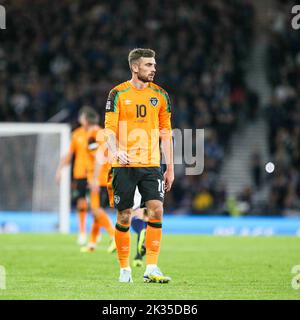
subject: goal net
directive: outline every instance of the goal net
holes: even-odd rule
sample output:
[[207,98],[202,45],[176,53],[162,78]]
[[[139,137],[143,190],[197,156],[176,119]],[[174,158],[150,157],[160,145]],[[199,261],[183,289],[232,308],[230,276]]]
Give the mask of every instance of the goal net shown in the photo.
[[[70,196],[70,174],[69,169],[64,170],[62,176],[61,183],[58,185],[55,180],[55,173],[61,157],[68,151],[70,136],[70,125],[64,124],[0,123],[0,220],[4,215],[7,217],[16,217],[20,224],[22,224],[18,218],[22,217],[31,221],[32,231],[40,231],[52,229],[43,227],[44,221],[51,221],[53,229],[65,233],[69,232]],[[22,230],[22,226],[18,229]]]

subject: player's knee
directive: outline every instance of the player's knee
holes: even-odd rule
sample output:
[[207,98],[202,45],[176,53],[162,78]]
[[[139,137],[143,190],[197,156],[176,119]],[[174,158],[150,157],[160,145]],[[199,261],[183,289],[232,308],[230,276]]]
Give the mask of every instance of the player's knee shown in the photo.
[[86,199],[82,198],[79,198],[77,201],[77,210],[80,211],[87,211],[88,207],[88,205]]
[[100,208],[98,207],[96,208],[91,208],[91,212],[94,218],[97,220],[101,219],[103,216],[104,214],[105,216],[105,212],[100,206]]
[[127,209],[125,210],[119,211],[118,216],[118,221],[122,224],[130,224],[131,218],[131,209]]
[[96,208],[91,208],[91,212],[94,218],[96,219],[99,215],[99,210]]
[[163,215],[163,209],[162,205],[157,205],[155,206],[149,210],[148,211],[148,215],[149,219],[161,220]]

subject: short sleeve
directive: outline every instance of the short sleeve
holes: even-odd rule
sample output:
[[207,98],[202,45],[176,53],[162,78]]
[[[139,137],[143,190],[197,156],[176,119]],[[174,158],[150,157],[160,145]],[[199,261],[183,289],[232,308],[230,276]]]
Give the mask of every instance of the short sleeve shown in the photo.
[[170,138],[172,134],[171,119],[171,105],[170,101],[169,96],[166,91],[163,91],[162,94],[164,97],[164,103],[161,104],[159,115],[159,122],[160,138],[163,139],[168,139]]
[[105,129],[107,133],[110,130],[116,133],[117,131],[119,116],[119,95],[118,91],[114,89],[110,91],[107,101],[106,105],[105,122]]

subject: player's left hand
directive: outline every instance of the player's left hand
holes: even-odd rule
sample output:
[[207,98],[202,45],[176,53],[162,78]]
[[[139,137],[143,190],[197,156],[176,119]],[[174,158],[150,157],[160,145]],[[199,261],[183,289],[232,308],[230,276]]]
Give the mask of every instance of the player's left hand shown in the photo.
[[174,179],[174,170],[168,170],[168,168],[164,174],[165,190],[165,192],[169,192],[171,189]]

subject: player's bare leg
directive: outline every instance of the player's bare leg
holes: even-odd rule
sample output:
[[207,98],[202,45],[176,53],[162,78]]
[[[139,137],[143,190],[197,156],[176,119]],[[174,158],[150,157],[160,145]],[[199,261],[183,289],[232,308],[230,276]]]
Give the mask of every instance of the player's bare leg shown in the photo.
[[131,274],[131,270],[129,262],[130,252],[130,243],[131,245],[130,230],[129,232],[130,227],[132,211],[131,209],[127,209],[118,211],[117,217],[117,221],[115,231],[115,238],[118,256],[120,267],[120,273],[119,282],[133,282]]
[[162,226],[163,206],[162,202],[158,200],[151,200],[146,202],[147,211],[148,215],[148,223],[146,231],[146,238],[145,242],[146,246],[146,269],[144,275],[144,282],[168,283],[171,279],[170,277],[164,276],[158,267],[158,259],[160,250],[160,246],[162,237]]

